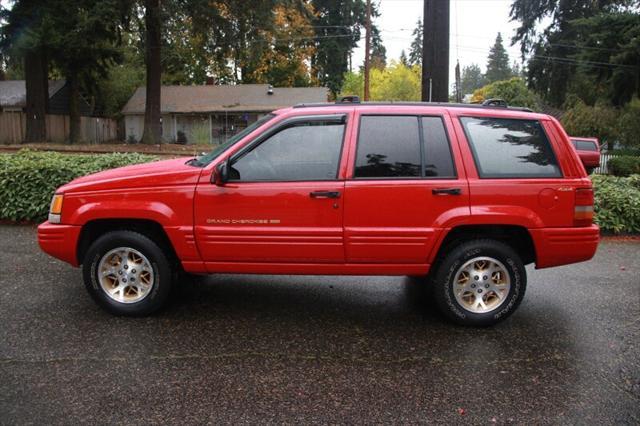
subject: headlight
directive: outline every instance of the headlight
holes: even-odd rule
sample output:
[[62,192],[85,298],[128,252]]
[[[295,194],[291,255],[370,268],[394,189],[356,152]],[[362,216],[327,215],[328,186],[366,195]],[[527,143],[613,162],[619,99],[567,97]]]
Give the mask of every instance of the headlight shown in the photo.
[[50,208],[48,219],[49,223],[58,224],[61,222],[61,216],[63,201],[63,194],[55,194],[53,197]]

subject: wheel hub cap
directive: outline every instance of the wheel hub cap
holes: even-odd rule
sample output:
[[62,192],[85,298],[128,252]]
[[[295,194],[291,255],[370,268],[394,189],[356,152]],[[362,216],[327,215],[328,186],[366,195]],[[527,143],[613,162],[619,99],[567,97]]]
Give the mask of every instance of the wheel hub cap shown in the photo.
[[456,300],[461,307],[470,312],[475,313],[485,313],[490,312],[496,309],[504,303],[510,290],[510,280],[507,270],[503,264],[497,260],[489,257],[478,257],[468,261],[459,268],[455,275],[455,279],[453,283],[453,290]]
[[102,289],[111,299],[121,303],[133,303],[138,302],[145,298],[150,292],[153,286],[154,280],[154,272],[148,259],[141,253],[134,249],[126,247],[120,247],[112,250],[105,254],[101,259],[98,265],[98,279]]

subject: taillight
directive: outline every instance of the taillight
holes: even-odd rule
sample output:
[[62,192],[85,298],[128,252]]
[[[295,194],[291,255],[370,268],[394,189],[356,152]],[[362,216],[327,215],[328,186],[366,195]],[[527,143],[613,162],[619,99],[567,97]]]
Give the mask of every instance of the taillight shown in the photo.
[[589,226],[593,224],[594,206],[594,198],[593,189],[589,188],[577,189],[575,193],[574,222],[574,226]]

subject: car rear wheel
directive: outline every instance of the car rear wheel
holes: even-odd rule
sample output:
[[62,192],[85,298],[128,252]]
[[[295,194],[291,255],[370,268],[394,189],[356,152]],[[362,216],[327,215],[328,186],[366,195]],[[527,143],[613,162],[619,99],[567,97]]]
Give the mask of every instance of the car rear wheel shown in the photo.
[[130,231],[115,231],[104,234],[90,246],[83,264],[83,275],[85,286],[95,301],[106,310],[117,315],[139,316],[149,314],[161,308],[167,300],[172,282],[172,273],[169,261],[161,248],[152,240],[144,235]]
[[515,311],[524,296],[526,285],[526,271],[518,254],[509,246],[499,241],[491,240],[474,240],[459,245],[450,252],[437,267],[432,281],[434,293],[439,310],[447,317],[458,324],[476,326],[489,326],[505,319]]

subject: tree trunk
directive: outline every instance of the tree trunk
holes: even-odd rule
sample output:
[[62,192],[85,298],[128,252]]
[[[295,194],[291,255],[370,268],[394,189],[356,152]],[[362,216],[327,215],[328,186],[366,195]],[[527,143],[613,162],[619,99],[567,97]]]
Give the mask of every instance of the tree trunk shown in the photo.
[[46,125],[45,118],[48,94],[47,91],[47,84],[42,83],[47,81],[47,75],[43,73],[46,67],[43,63],[43,57],[38,49],[27,52],[24,59],[26,94],[26,133],[25,142],[42,142],[46,141]]
[[69,86],[69,107],[70,123],[69,144],[78,144],[80,137],[80,110],[79,105],[80,93],[76,71],[71,71],[67,77],[67,83]]
[[161,52],[161,30],[160,7],[160,0],[145,0],[146,51],[146,98],[145,111],[144,132],[141,142],[145,144],[157,144],[161,143]]

